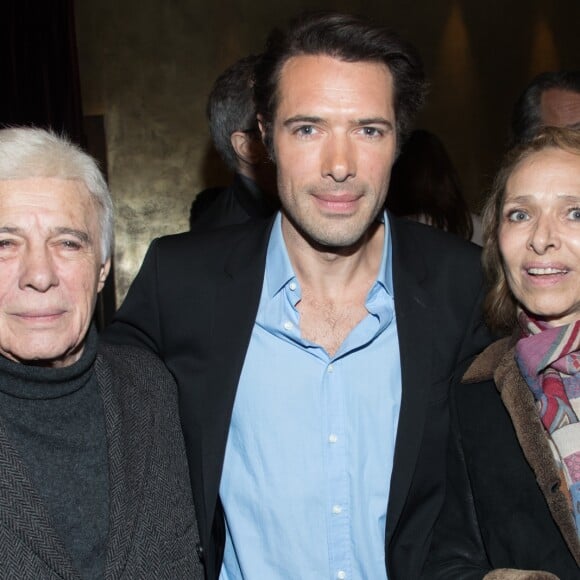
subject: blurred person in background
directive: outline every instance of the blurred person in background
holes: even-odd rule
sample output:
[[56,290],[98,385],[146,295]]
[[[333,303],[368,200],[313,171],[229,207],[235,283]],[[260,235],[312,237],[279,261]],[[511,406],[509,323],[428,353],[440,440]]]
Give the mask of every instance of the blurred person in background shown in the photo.
[[414,130],[405,142],[393,167],[386,203],[386,208],[396,215],[407,217],[455,234],[465,239],[474,241],[481,245],[480,228],[474,233],[474,220],[479,227],[479,218],[471,214],[462,193],[457,172],[441,140],[431,132],[424,130]]
[[511,129],[513,145],[529,141],[545,126],[555,126],[559,127],[572,126],[580,127],[580,70],[549,71],[540,74],[531,81],[515,103],[512,118],[512,125]]
[[279,206],[276,194],[276,177],[275,166],[269,158],[261,139],[253,97],[253,70],[259,56],[251,55],[237,61],[222,73],[215,82],[208,100],[207,113],[213,144],[223,161],[234,174],[232,183],[227,187],[210,188],[199,193],[192,204],[190,215],[190,230],[197,231],[246,222],[253,218],[264,218],[273,215]]

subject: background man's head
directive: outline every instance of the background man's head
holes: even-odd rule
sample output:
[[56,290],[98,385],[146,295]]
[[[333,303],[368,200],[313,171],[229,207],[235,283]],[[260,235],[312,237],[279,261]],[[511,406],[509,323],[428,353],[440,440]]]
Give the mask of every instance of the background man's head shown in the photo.
[[580,123],[580,70],[565,70],[561,71],[544,72],[533,79],[520,96],[515,104],[512,118],[512,140],[513,144],[529,142],[544,126],[555,126],[559,127],[572,126]]
[[207,112],[212,139],[215,147],[223,160],[232,171],[240,173],[253,180],[266,189],[272,189],[273,177],[273,167],[265,170],[264,166],[269,161],[261,139],[257,121],[253,95],[253,79],[254,67],[258,59],[257,55],[250,55],[237,61],[222,73],[215,82],[208,99]]
[[302,55],[324,55],[348,62],[372,62],[385,64],[393,78],[393,93],[397,135],[399,144],[409,130],[414,117],[424,102],[426,89],[422,63],[415,50],[391,31],[351,15],[336,13],[314,13],[305,15],[293,21],[287,30],[275,29],[269,36],[265,51],[256,67],[254,91],[257,112],[262,122],[267,148],[272,155],[272,126],[280,96],[278,88],[282,68],[290,58]]

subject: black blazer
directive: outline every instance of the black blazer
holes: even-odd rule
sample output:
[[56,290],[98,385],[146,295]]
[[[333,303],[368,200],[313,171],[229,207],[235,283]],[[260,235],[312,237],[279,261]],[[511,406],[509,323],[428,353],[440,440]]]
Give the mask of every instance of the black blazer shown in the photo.
[[[208,579],[217,578],[221,565],[225,535],[222,509],[218,493],[229,426],[236,390],[260,299],[271,219],[200,234],[186,233],[154,240],[124,303],[107,332],[106,339],[143,345],[161,355],[176,378],[180,392],[180,408]],[[393,248],[393,271],[395,303],[402,372],[402,397],[386,526],[386,561],[390,580],[412,580],[419,576],[430,542],[432,528],[441,507],[444,493],[445,452],[448,432],[447,398],[450,382],[463,374],[467,362],[491,340],[479,317],[482,284],[477,247],[454,236],[417,223],[390,217]]]

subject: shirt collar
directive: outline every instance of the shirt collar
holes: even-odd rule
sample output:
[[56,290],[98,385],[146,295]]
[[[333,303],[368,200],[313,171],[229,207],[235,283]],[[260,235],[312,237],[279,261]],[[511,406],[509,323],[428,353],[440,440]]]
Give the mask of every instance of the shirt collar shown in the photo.
[[[271,233],[267,252],[265,276],[265,295],[272,298],[292,280],[296,281],[296,276],[290,261],[281,229],[281,212],[277,213]],[[392,275],[392,248],[390,230],[390,225],[385,211],[376,218],[385,226],[385,232],[383,249],[379,271],[376,282],[384,288],[389,296],[394,297]]]

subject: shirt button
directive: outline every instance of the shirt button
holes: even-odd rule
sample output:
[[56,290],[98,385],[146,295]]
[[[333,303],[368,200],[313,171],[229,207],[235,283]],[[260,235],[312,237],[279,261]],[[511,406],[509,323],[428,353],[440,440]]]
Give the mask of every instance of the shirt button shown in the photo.
[[327,369],[328,373],[332,373],[334,370],[334,368],[332,364],[329,364]]
[[338,580],[345,580],[347,576],[345,571],[341,570],[339,570],[336,576]]
[[295,291],[297,287],[296,283],[294,282],[290,282],[289,287],[289,288],[291,291]]
[[342,507],[339,505],[334,505],[332,508],[332,513],[335,514],[341,514],[342,510]]
[[330,434],[328,438],[328,441],[331,443],[335,443],[339,440],[338,439],[337,435],[334,434]]
[[283,326],[285,330],[289,331],[292,330],[293,326],[292,322],[288,321],[286,321]]

